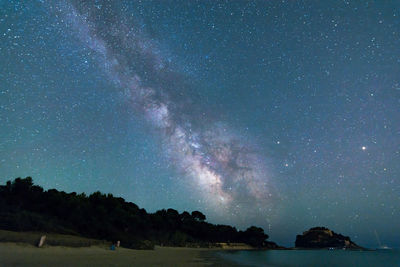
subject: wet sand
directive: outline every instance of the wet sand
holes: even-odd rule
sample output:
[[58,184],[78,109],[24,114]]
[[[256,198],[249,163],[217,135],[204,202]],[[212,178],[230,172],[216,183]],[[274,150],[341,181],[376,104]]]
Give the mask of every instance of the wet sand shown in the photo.
[[112,251],[105,247],[96,246],[77,248],[50,246],[39,248],[27,244],[5,243],[0,243],[0,266],[232,266],[218,259],[215,255],[215,250],[195,248],[157,247],[153,250],[134,250],[122,248]]

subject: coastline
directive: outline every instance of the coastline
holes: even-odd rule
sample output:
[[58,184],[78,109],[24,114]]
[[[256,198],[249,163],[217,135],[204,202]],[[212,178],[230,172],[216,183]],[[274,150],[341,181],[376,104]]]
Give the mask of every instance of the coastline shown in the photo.
[[162,247],[156,246],[154,250],[135,250],[123,248],[119,248],[113,252],[109,248],[104,246],[96,246],[75,248],[58,246],[46,246],[42,248],[38,248],[29,244],[19,243],[0,243],[0,265],[3,266],[134,266],[230,266],[234,266],[233,263],[226,261],[217,255],[217,251],[226,251],[223,249],[193,248],[175,247]]

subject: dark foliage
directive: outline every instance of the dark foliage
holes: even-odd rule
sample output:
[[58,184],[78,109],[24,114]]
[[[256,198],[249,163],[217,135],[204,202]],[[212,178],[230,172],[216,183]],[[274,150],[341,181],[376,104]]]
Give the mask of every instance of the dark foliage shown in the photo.
[[22,231],[44,231],[58,233],[80,235],[86,237],[113,241],[120,240],[122,246],[133,248],[151,248],[154,244],[180,246],[206,246],[219,242],[243,242],[255,247],[269,246],[268,236],[263,229],[253,226],[244,231],[239,231],[234,227],[226,225],[216,225],[206,222],[206,216],[198,211],[180,213],[174,209],[160,210],[151,214],[140,208],[135,203],[127,202],[122,198],[115,197],[111,194],[94,193],[89,196],[83,194],[61,192],[54,189],[44,191],[42,187],[34,185],[31,176],[24,179],[18,178],[12,182],[8,181],[5,186],[0,186],[0,228],[5,230]]

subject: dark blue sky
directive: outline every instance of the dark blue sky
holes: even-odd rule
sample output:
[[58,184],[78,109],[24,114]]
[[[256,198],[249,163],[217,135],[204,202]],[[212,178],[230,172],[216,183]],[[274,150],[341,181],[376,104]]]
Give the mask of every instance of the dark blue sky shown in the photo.
[[273,240],[285,245],[292,245],[297,234],[313,226],[325,226],[349,236],[361,245],[376,246],[375,229],[383,242],[399,247],[400,188],[400,3],[395,1],[89,1],[0,1],[0,183],[18,177],[32,176],[36,183],[48,188],[89,193],[98,190],[121,196],[152,212],[162,208],[203,211],[211,222],[229,224],[242,228],[255,224],[263,227]]

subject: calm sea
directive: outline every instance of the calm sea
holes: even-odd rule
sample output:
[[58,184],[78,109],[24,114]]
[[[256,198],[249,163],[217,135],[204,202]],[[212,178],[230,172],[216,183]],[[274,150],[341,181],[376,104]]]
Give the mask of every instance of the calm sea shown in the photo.
[[369,266],[377,267],[382,266],[393,266],[400,267],[400,250],[382,251],[354,251],[332,250],[281,250],[270,250],[268,251],[246,251],[220,252],[219,256],[226,260],[245,266],[275,266],[279,267],[300,266],[321,266],[325,267],[336,266],[346,267]]

